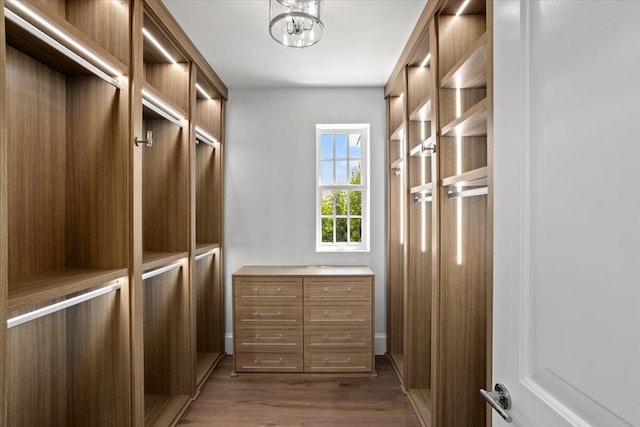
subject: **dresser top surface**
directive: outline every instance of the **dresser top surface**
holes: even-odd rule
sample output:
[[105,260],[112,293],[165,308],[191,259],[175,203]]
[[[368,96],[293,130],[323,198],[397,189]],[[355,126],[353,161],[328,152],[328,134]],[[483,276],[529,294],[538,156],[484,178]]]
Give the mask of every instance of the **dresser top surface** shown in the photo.
[[374,272],[367,266],[337,266],[311,265],[309,266],[244,266],[235,272],[234,276],[326,276],[374,276]]

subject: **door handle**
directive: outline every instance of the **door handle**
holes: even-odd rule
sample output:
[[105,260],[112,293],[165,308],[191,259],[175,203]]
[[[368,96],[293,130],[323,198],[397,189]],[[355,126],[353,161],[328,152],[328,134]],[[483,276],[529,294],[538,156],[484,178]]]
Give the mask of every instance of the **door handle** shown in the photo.
[[507,423],[511,423],[513,420],[511,416],[505,411],[511,408],[511,397],[505,385],[501,383],[496,383],[494,387],[495,390],[487,392],[486,390],[482,389],[479,391],[484,398],[499,414]]

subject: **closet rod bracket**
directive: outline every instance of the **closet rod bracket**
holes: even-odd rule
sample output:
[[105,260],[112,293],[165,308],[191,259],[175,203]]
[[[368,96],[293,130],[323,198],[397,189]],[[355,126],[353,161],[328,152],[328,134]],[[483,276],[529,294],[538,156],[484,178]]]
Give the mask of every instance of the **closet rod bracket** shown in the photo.
[[153,143],[153,135],[152,131],[147,131],[146,135],[146,139],[142,139],[138,137],[137,136],[134,142],[136,146],[140,146],[141,144],[145,143],[147,147],[152,147]]

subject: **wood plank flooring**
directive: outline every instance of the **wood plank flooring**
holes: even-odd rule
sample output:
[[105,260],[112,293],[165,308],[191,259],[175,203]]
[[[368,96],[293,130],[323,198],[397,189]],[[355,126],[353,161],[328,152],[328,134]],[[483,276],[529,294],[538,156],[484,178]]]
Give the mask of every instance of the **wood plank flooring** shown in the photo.
[[191,405],[178,424],[193,426],[241,427],[246,426],[291,427],[297,426],[312,427],[419,427],[419,423],[406,396],[404,395],[391,365],[385,357],[376,356],[376,369],[379,377],[372,378],[326,377],[295,375],[240,374],[238,378],[231,378],[232,356],[227,356],[209,378],[197,400]]

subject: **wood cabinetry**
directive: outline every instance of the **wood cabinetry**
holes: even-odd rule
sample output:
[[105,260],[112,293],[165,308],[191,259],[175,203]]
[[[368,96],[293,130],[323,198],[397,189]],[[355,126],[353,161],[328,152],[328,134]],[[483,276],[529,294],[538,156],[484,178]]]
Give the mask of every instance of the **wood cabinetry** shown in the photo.
[[[1,17],[0,78],[0,258],[0,314],[8,325],[0,333],[0,398],[0,425],[170,425],[185,410],[223,353],[223,314],[221,282],[222,230],[222,147],[224,139],[224,104],[228,91],[159,0],[85,1],[67,0],[45,1],[4,1]],[[206,150],[195,142],[202,133],[208,138]],[[157,46],[162,45],[175,60],[169,60]],[[195,84],[209,95],[198,95]]]
[[243,267],[233,275],[234,338],[235,372],[312,372],[321,373],[354,372],[374,373],[373,352],[373,323],[374,281],[373,272],[365,267]]
[[428,3],[385,88],[389,121],[389,212],[388,353],[422,424],[426,426],[483,426],[487,419],[485,406],[477,391],[490,385],[489,335],[491,284],[491,239],[492,113],[491,0],[450,0]]

